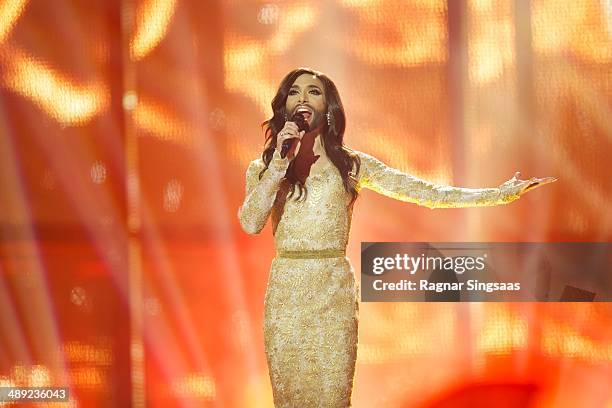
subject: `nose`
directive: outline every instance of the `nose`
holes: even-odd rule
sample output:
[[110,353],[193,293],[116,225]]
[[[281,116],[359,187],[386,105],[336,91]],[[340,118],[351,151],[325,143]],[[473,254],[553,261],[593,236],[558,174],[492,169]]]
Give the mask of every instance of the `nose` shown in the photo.
[[301,93],[299,98],[298,98],[300,103],[302,103],[307,102],[308,98],[307,100],[307,92],[303,92],[305,93]]

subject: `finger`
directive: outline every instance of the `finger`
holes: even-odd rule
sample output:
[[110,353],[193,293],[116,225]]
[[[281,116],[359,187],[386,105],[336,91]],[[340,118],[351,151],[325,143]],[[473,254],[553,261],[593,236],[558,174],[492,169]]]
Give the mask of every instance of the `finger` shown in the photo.
[[532,189],[540,187],[544,185],[558,180],[554,177],[547,177],[545,178],[535,178],[530,181],[530,184],[522,191],[532,190]]
[[297,124],[294,122],[288,121],[290,122],[286,122],[285,127],[285,129],[291,129],[298,130]]
[[520,171],[519,171],[515,172],[515,173],[513,177],[514,179],[518,179],[520,176]]
[[538,179],[538,180],[540,184],[545,184],[554,182],[558,180],[556,177],[545,177]]
[[535,182],[526,186],[523,190],[523,192],[529,191],[539,187],[543,185],[543,184],[536,182]]
[[288,131],[284,131],[279,134],[279,139],[281,143],[288,139],[291,139],[297,137],[296,135],[291,132]]
[[297,137],[297,131],[292,129],[283,129],[281,132],[281,137],[284,139]]
[[304,137],[305,131],[300,131],[299,134],[299,138],[302,139],[303,135]]
[[554,177],[546,177],[544,178],[533,178],[530,180],[531,184],[535,184],[542,185],[547,184],[558,180]]
[[291,137],[291,136],[294,132],[290,129],[283,129],[285,130],[281,131],[281,135],[284,137]]

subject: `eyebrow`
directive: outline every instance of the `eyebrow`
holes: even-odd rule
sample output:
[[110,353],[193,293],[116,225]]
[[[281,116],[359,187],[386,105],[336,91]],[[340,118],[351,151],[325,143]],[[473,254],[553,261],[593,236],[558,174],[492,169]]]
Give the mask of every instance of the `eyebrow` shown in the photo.
[[[317,85],[312,84],[310,85],[309,85],[305,88],[313,88],[322,89]],[[295,85],[292,85],[290,89],[295,88],[301,88],[299,87],[301,86],[293,84]]]

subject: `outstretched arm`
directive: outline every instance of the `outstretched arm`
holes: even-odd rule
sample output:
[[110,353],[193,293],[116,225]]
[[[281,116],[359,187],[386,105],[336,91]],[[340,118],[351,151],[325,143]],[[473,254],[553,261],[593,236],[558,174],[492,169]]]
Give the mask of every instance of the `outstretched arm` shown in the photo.
[[518,173],[511,179],[496,188],[466,188],[437,185],[402,172],[386,165],[376,158],[361,152],[357,152],[362,161],[358,179],[360,187],[365,187],[389,197],[403,201],[410,202],[430,208],[449,208],[491,206],[506,204],[516,200],[525,192],[533,188],[557,180],[553,178],[518,180]]
[[271,211],[280,183],[286,172],[289,162],[289,158],[282,159],[276,151],[269,165],[269,166],[260,179],[259,174],[265,166],[262,160],[258,159],[251,162],[246,173],[246,190],[245,199],[238,212],[238,216],[241,225],[244,231],[249,234],[258,234],[263,228]]

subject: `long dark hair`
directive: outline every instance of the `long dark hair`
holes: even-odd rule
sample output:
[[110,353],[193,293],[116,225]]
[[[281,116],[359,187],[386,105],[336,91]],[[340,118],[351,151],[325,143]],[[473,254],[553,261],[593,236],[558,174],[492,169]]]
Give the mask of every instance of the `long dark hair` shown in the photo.
[[[282,81],[276,94],[271,103],[273,114],[272,118],[262,123],[262,127],[265,131],[265,146],[261,157],[266,166],[259,175],[260,179],[267,169],[274,153],[277,143],[277,134],[284,127],[286,119],[285,105],[290,88],[298,77],[304,74],[314,75],[323,83],[328,112],[330,116],[331,126],[324,120],[322,135],[322,141],[327,156],[339,171],[346,191],[352,195],[351,205],[357,197],[357,176],[360,166],[360,159],[353,150],[344,145],[343,141],[346,123],[344,109],[337,89],[334,83],[324,74],[309,68],[298,68],[288,73]],[[289,165],[284,178],[291,183],[291,189],[290,198],[297,184],[300,192],[298,198],[302,197],[305,187],[295,173],[294,160]]]

